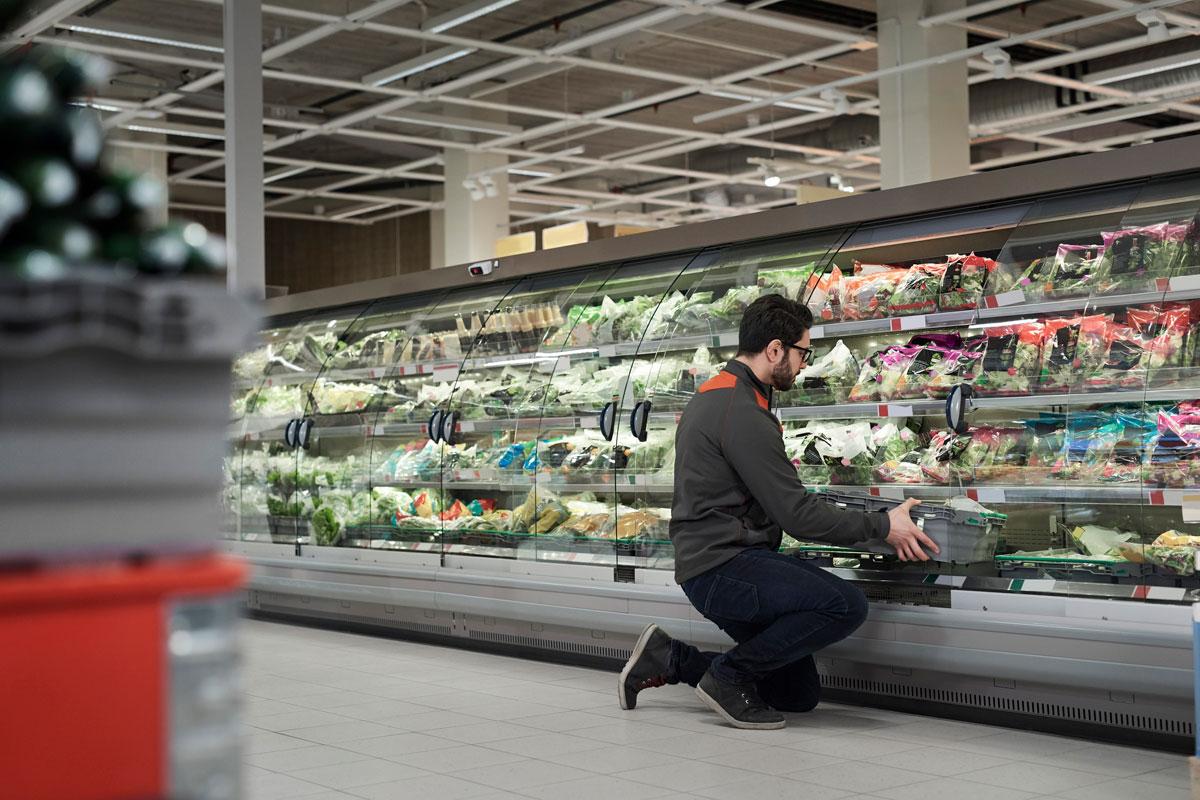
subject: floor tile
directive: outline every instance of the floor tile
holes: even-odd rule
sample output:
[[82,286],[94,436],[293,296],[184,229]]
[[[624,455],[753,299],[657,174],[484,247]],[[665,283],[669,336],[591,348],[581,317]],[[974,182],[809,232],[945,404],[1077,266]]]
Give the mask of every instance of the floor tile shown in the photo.
[[947,742],[942,746],[990,755],[1020,759],[1033,756],[1049,756],[1093,746],[1090,742],[1062,737],[1022,731],[1004,731],[987,736],[970,738],[952,742]]
[[722,765],[688,760],[683,762],[664,764],[614,773],[617,777],[663,787],[675,792],[694,792],[701,789],[738,782],[756,777],[752,772]]
[[301,769],[362,760],[363,754],[335,747],[319,745],[310,745],[297,748],[249,755],[244,755],[245,763],[276,772],[289,773]]
[[1186,759],[1180,755],[1180,763],[1167,768],[1146,773],[1138,776],[1138,780],[1158,784],[1183,788],[1191,788],[1190,767]]
[[395,728],[413,731],[431,731],[439,729],[478,723],[480,719],[469,715],[455,712],[432,710],[420,713],[404,713],[375,721]]
[[523,793],[528,788],[591,776],[586,771],[560,764],[526,759],[502,764],[467,769],[455,772],[454,776],[462,779],[476,782],[488,787]]
[[575,735],[612,744],[634,744],[652,741],[659,741],[678,736],[679,732],[675,729],[665,726],[648,723],[618,720],[601,725],[575,731]]
[[327,712],[310,709],[299,709],[289,712],[257,718],[253,724],[257,727],[267,730],[278,732],[300,728],[324,725],[347,721],[346,717]]
[[1110,780],[1059,793],[1059,796],[1068,800],[1135,800],[1191,800],[1191,789],[1148,783],[1135,778],[1127,779]]
[[573,732],[586,728],[607,724],[610,720],[606,717],[583,711],[560,711],[552,713],[522,718],[519,724],[546,731],[568,731]]
[[1026,762],[1016,762],[1007,765],[992,767],[962,775],[963,780],[1005,788],[1022,790],[1035,793],[1052,794],[1087,786],[1100,782],[1105,777],[1095,773],[1042,764],[1034,764]]
[[362,721],[346,721],[309,727],[303,727],[285,731],[288,735],[311,742],[326,744],[334,744],[379,736],[389,735],[398,732],[396,728],[372,722]]
[[602,800],[649,800],[660,797],[669,791],[661,787],[619,779],[609,776],[594,775],[589,777],[522,789],[522,793],[537,800]]
[[785,743],[785,745],[806,752],[832,756],[844,759],[859,759],[864,760],[879,756],[916,750],[924,747],[920,743],[899,739],[891,739],[859,734],[843,734],[825,737],[804,738],[794,742]]
[[353,719],[369,721],[380,721],[392,718],[402,718],[409,715],[426,714],[433,710],[429,707],[421,705],[411,701],[377,698],[372,701],[341,706],[332,707],[326,710],[330,713]]
[[732,798],[753,798],[753,800],[840,800],[854,794],[845,790],[807,783],[781,776],[767,775],[759,775],[729,784],[697,790],[695,795],[716,800],[728,800]]
[[526,757],[544,759],[550,756],[595,749],[597,745],[596,741],[559,732],[543,732],[530,736],[512,739],[503,739],[489,742],[487,746],[494,749]]
[[920,771],[932,776],[948,777],[1011,763],[1011,759],[959,750],[933,747],[920,747],[920,748],[883,755],[874,755],[860,759],[886,766]]
[[1164,769],[1180,764],[1187,766],[1186,757],[1132,748],[1109,745],[1090,745],[1085,748],[1052,755],[1028,757],[1026,760],[1036,763],[1065,767],[1112,777],[1124,778]]
[[833,756],[804,752],[793,748],[756,745],[751,749],[706,757],[707,762],[748,770],[759,774],[782,775],[806,769],[823,768],[830,768],[834,765],[842,763],[843,759]]
[[654,752],[638,746],[608,745],[593,741],[589,749],[558,755],[547,756],[545,760],[606,775],[611,775],[617,772],[674,763],[684,763],[684,760]]
[[937,778],[928,781],[876,790],[871,794],[885,800],[1027,800],[1042,794],[975,783],[958,778]]
[[299,748],[311,746],[311,742],[280,733],[264,731],[250,734],[241,740],[241,749],[244,756]]
[[369,758],[363,760],[297,770],[288,773],[300,779],[339,790],[346,790],[361,786],[392,781],[428,776],[429,772],[411,766],[377,758]]
[[788,773],[787,777],[807,783],[842,789],[852,794],[870,793],[880,789],[927,781],[930,776],[926,773],[889,766],[858,761],[859,762],[843,762],[837,765],[814,768],[792,773]]
[[488,786],[445,775],[432,775],[434,776],[377,784],[356,788],[350,793],[368,800],[447,800],[463,800],[494,792]]
[[653,739],[645,742],[640,746],[653,751],[676,756],[703,760],[713,756],[755,749],[759,744],[728,738],[706,733],[690,733],[663,739]]
[[456,742],[427,733],[411,732],[398,732],[388,735],[338,743],[337,747],[347,751],[381,758],[392,759],[417,753],[457,746]]
[[458,773],[467,769],[510,763],[524,760],[524,756],[475,745],[458,745],[447,748],[442,748],[392,757],[395,761],[435,773],[446,774]]
[[247,800],[290,800],[329,791],[327,787],[312,783],[287,775],[249,768],[243,773],[243,785]]
[[504,739],[521,738],[535,734],[540,731],[516,724],[504,722],[487,720],[478,720],[472,723],[458,725],[446,728],[437,728],[430,731],[434,735],[467,744],[481,744]]

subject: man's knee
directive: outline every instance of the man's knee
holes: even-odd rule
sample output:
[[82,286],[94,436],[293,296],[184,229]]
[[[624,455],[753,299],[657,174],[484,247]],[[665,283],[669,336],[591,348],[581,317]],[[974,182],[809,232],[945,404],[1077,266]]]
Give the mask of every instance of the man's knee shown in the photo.
[[846,584],[844,588],[844,595],[847,607],[843,617],[850,630],[856,629],[865,622],[869,609],[869,604],[866,597],[862,591],[852,584]]

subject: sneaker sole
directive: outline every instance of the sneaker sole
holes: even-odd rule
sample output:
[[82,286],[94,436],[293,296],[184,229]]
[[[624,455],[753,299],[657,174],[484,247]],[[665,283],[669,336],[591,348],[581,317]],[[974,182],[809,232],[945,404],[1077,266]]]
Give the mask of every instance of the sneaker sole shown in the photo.
[[629,704],[625,690],[625,682],[634,665],[642,654],[652,635],[658,628],[657,624],[651,623],[641,633],[628,660],[619,677],[617,687],[618,698],[620,706],[623,710],[632,710],[636,705],[636,698]]
[[761,730],[783,729],[786,725],[786,719],[775,722],[764,722],[756,723],[741,721],[733,717],[714,699],[697,686],[695,690],[697,695],[705,705],[718,714],[733,727],[741,729]]

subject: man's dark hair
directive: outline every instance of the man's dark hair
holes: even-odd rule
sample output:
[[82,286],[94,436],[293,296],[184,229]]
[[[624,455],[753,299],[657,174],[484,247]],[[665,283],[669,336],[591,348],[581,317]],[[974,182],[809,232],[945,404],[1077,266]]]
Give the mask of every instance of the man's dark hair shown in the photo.
[[752,355],[762,352],[773,339],[780,339],[785,345],[797,342],[813,324],[812,312],[802,303],[788,299],[778,294],[768,294],[760,297],[748,306],[742,317],[739,329],[738,355]]

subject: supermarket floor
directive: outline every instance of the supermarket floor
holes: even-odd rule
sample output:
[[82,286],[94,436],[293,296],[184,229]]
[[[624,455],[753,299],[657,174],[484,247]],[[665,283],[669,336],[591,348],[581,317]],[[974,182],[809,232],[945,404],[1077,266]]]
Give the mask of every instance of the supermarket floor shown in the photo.
[[786,730],[745,732],[727,727],[684,686],[667,687],[642,694],[637,711],[622,712],[616,704],[614,673],[262,621],[246,621],[243,631],[246,687],[244,774],[247,800],[459,799],[680,800],[684,798],[838,800],[1014,800],[1037,797],[1083,800],[1184,800],[1190,796],[1186,758],[1161,753],[828,703],[808,715],[792,715]]

